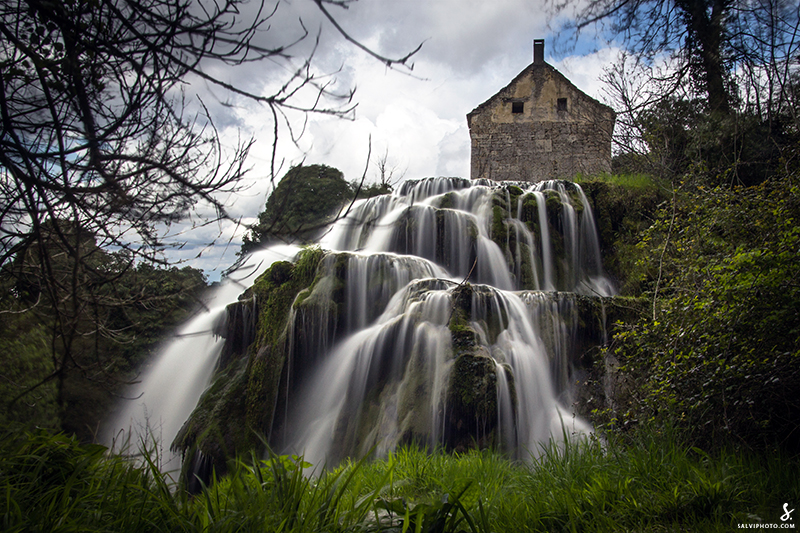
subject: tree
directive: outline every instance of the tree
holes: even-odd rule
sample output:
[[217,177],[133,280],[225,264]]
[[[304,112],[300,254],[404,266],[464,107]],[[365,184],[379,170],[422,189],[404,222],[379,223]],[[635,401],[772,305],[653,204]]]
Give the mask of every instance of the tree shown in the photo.
[[264,211],[259,214],[258,221],[244,238],[241,254],[249,253],[259,245],[276,240],[295,240],[308,241],[314,238],[322,227],[331,221],[347,203],[353,199],[353,186],[345,180],[340,170],[324,165],[299,165],[289,169],[267,200]]
[[[574,22],[569,25],[575,37],[592,26],[609,35],[648,68],[652,68],[659,58],[667,57],[671,72],[659,72],[652,79],[667,83],[670,90],[662,94],[677,94],[703,98],[709,112],[727,114],[752,93],[753,84],[767,83],[773,88],[769,95],[760,94],[765,100],[782,99],[791,91],[791,71],[797,64],[797,55],[800,45],[796,37],[800,24],[800,10],[795,2],[780,0],[592,0],[575,8]],[[559,14],[573,4],[566,0],[554,3],[554,10]]]
[[[268,106],[276,123],[292,112],[346,115],[352,110],[352,91],[337,93],[312,71],[313,50],[298,61],[291,52],[311,37],[300,20],[298,36],[283,42],[269,42],[270,25],[281,1],[270,7],[264,0],[248,6],[245,0],[10,0],[0,3],[0,271],[18,279],[32,274],[40,280],[33,305],[47,305],[52,315],[52,346],[57,363],[52,378],[78,362],[75,353],[79,322],[100,291],[113,292],[110,288],[140,261],[165,264],[163,236],[170,225],[185,218],[199,202],[211,206],[215,219],[227,217],[222,198],[238,190],[251,140],[242,140],[232,151],[225,150],[206,104],[187,95],[187,82],[197,79],[233,98],[244,98]],[[237,86],[212,73],[268,60],[281,63],[288,73],[274,92],[267,94]],[[347,7],[351,0],[312,0],[345,38],[352,41],[328,10],[327,6]],[[99,267],[92,261],[103,256],[97,250],[115,250],[113,268]],[[369,51],[388,66],[407,65],[410,56],[391,60]]]
[[[92,235],[82,227],[70,227],[65,221],[59,225],[84,252],[78,269],[51,228],[55,226],[48,221],[43,226],[42,241],[21,251],[14,257],[13,276],[0,271],[0,281],[5,289],[0,304],[4,327],[0,328],[0,345],[9,348],[0,353],[0,393],[6,413],[6,422],[30,422],[40,426],[57,421],[56,427],[73,432],[87,440],[91,438],[119,384],[133,380],[143,362],[162,338],[196,310],[206,283],[201,271],[190,268],[155,268],[145,261],[130,267],[128,255],[123,251],[109,252],[98,247]],[[50,259],[51,278],[41,276],[39,252],[45,248]]]
[[373,161],[375,163],[378,176],[378,186],[384,189],[388,192],[400,181],[402,180],[405,174],[405,170],[400,171],[398,167],[389,163],[389,152],[387,147],[382,155]]
[[[605,73],[603,78],[611,105],[618,111],[614,138],[617,153],[640,155],[639,162],[648,161],[651,172],[671,178],[689,171],[690,167],[705,167],[710,180],[748,184],[757,183],[775,169],[775,164],[789,153],[798,129],[798,67],[800,63],[800,41],[796,37],[800,27],[800,9],[797,4],[781,0],[758,2],[747,0],[653,0],[630,2],[614,0],[594,0],[576,9],[577,17],[572,26],[575,36],[592,26],[612,37],[624,50],[620,57]],[[561,9],[568,7],[566,2],[556,6]]]

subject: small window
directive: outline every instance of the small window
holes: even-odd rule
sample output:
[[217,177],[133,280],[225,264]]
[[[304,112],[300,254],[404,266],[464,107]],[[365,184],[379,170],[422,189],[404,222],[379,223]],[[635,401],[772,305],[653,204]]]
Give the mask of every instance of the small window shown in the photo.
[[524,109],[524,102],[518,102],[514,101],[516,102],[512,102],[512,113],[515,114],[519,114],[523,113]]
[[558,98],[557,101],[557,111],[567,111],[567,99],[565,98]]

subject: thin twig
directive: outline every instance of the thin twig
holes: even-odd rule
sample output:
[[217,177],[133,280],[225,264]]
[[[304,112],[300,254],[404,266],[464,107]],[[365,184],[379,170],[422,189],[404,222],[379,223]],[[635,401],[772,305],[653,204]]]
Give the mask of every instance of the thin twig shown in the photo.
[[660,255],[658,276],[655,287],[653,299],[653,322],[656,322],[656,304],[660,282],[662,277],[663,258],[670,239],[676,214],[676,190],[673,184],[672,214],[667,236]]

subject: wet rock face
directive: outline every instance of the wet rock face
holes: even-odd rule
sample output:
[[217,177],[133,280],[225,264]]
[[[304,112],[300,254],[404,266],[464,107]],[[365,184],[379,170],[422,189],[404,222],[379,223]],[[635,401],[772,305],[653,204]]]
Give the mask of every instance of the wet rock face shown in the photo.
[[442,441],[445,447],[454,450],[462,450],[476,446],[489,447],[496,438],[495,432],[498,413],[496,363],[485,346],[481,344],[478,333],[471,325],[475,288],[469,284],[462,284],[451,291],[452,309],[449,325],[452,347],[452,364],[449,369],[444,406],[444,432]]
[[255,340],[257,311],[255,298],[249,297],[228,305],[225,313],[214,327],[214,334],[226,340],[218,363],[218,368],[225,368],[235,359],[245,356],[248,348]]
[[321,254],[312,250],[297,262],[277,261],[235,302],[227,306],[222,320],[218,320],[213,327],[214,334],[225,339],[212,382],[173,441],[172,448],[181,451],[184,457],[183,474],[190,483],[199,472],[190,470],[197,467],[205,473],[214,470],[220,475],[227,471],[227,460],[238,453],[262,447],[258,436],[269,435],[287,361],[287,326],[292,316],[291,307],[301,289],[311,284]]
[[447,448],[459,451],[477,446],[482,448],[490,446],[495,437],[494,432],[497,425],[497,387],[496,364],[483,347],[477,347],[473,350],[457,354],[451,368],[445,405],[446,406],[444,444]]

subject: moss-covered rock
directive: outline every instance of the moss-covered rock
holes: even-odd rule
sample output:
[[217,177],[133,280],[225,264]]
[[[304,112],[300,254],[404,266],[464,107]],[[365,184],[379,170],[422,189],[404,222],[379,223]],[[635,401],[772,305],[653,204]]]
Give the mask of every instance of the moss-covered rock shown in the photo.
[[622,295],[630,296],[640,293],[639,281],[641,277],[637,269],[636,259],[640,256],[635,252],[640,232],[651,225],[659,205],[670,197],[664,189],[656,186],[633,188],[597,180],[581,183],[595,216],[604,268],[616,281]]
[[492,443],[494,430],[497,426],[497,387],[496,364],[484,347],[477,347],[471,351],[465,351],[457,355],[450,370],[446,400],[447,411],[444,443],[446,447],[457,450],[461,450],[472,447],[486,447]]
[[453,192],[449,192],[451,193],[444,194],[439,201],[438,206],[441,209],[452,209],[456,207],[457,203],[457,193]]
[[[317,248],[310,248],[301,253],[296,263],[282,261],[275,263],[256,280],[253,286],[242,295],[239,302],[228,307],[229,316],[225,336],[224,358],[212,380],[212,385],[204,392],[195,409],[172,443],[172,448],[184,452],[184,476],[191,481],[194,476],[189,470],[198,464],[197,457],[201,457],[207,471],[215,470],[217,474],[224,474],[228,458],[250,449],[259,449],[262,445],[260,435],[267,435],[270,428],[287,353],[287,337],[292,305],[300,292],[313,284],[323,253]],[[241,312],[244,305],[254,308],[253,321],[242,319]],[[242,340],[248,338],[254,340],[245,347]]]
[[510,205],[511,208],[515,208],[517,204],[518,199],[524,192],[521,187],[513,184],[506,184],[505,189],[508,192]]
[[[203,394],[191,415],[181,428],[172,444],[173,448],[182,450],[184,455],[184,478],[192,485],[195,479],[189,468],[197,463],[196,457],[201,456],[221,475],[225,473],[227,460],[236,450],[243,449],[252,444],[253,435],[242,422],[246,417],[246,406],[243,400],[246,394],[248,384],[247,361],[242,358],[231,363],[223,370],[217,373],[210,386]],[[231,423],[234,419],[239,423]]]
[[502,207],[498,205],[494,205],[492,209],[493,216],[490,234],[491,239],[503,250],[508,249],[508,229],[506,219],[508,214],[506,210]]
[[497,387],[496,364],[485,347],[479,344],[477,333],[470,324],[475,287],[463,283],[452,292],[453,310],[449,325],[452,341],[453,361],[447,382],[445,402],[446,410],[444,443],[446,447],[458,450],[476,446],[485,447],[491,444],[497,424]]

